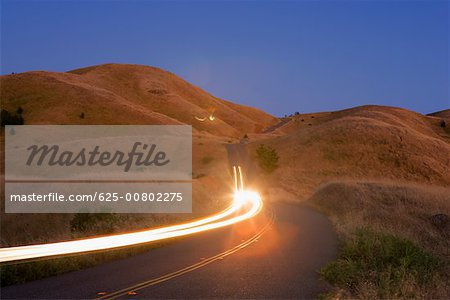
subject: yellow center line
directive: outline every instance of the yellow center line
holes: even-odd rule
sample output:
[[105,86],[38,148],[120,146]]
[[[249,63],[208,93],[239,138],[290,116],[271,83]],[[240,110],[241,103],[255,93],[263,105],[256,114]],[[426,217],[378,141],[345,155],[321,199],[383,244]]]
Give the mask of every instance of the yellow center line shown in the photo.
[[126,295],[130,292],[134,292],[169,280],[178,277],[182,275],[193,271],[210,264],[215,261],[219,260],[236,252],[257,241],[264,233],[268,231],[275,220],[275,215],[273,211],[270,211],[271,215],[269,220],[263,227],[263,228],[254,235],[245,241],[238,245],[230,249],[213,256],[204,260],[200,262],[171,273],[143,282],[134,285],[114,292],[110,294],[105,295],[96,299],[96,300],[105,299],[116,299],[122,296]]

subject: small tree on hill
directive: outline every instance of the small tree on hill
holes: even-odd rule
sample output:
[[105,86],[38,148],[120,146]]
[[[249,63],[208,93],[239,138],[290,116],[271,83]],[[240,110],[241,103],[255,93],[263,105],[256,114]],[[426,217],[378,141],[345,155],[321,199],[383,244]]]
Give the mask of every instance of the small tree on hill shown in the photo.
[[13,115],[6,110],[2,109],[1,112],[1,126],[10,125],[22,125],[24,124],[24,120],[21,114],[15,115]]
[[275,149],[272,148],[263,144],[260,144],[256,150],[256,151],[258,162],[261,168],[265,171],[269,173],[273,172],[278,166],[278,163],[279,157]]

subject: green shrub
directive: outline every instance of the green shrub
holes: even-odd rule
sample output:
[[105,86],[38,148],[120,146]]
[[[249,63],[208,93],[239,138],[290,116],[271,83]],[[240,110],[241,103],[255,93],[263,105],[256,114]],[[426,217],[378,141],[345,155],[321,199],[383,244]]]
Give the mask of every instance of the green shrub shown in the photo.
[[214,158],[210,156],[206,156],[202,158],[201,161],[203,164],[209,164],[212,160],[213,162]]
[[278,163],[279,157],[275,149],[272,148],[263,144],[260,144],[256,150],[257,159],[260,166],[263,170],[269,173],[274,171],[278,166]]
[[[350,291],[352,295],[361,296],[369,293],[363,289],[368,286],[373,287],[377,298],[401,298],[414,296],[414,289],[424,287],[432,283],[438,274],[439,260],[432,255],[427,253],[409,240],[392,235],[378,233],[368,229],[357,229],[354,238],[348,240],[343,244],[339,258],[322,269],[321,274],[327,281],[339,287]],[[406,294],[407,286],[414,287],[409,289],[410,294]]]

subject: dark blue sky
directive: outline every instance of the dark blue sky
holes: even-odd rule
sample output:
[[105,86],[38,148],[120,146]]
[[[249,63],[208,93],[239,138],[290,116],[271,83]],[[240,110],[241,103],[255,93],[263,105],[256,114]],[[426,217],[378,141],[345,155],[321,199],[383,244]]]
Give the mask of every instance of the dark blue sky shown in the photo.
[[306,112],[333,110],[366,104],[377,104],[398,106],[424,113],[450,108],[449,87],[449,1],[255,1],[238,2],[232,1],[210,3],[197,1],[34,1],[1,0],[1,74],[33,70],[65,71],[86,66],[110,62],[143,64],[157,66],[175,73],[221,98],[261,108],[275,115],[281,115],[295,111]]

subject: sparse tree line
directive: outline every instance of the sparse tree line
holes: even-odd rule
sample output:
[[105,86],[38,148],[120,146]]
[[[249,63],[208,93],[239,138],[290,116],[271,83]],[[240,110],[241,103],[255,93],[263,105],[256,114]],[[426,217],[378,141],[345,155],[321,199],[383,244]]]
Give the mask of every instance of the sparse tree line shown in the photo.
[[293,114],[288,114],[290,115],[285,114],[284,117],[285,118],[286,118],[290,117],[288,118],[300,115],[300,112],[297,111]]

